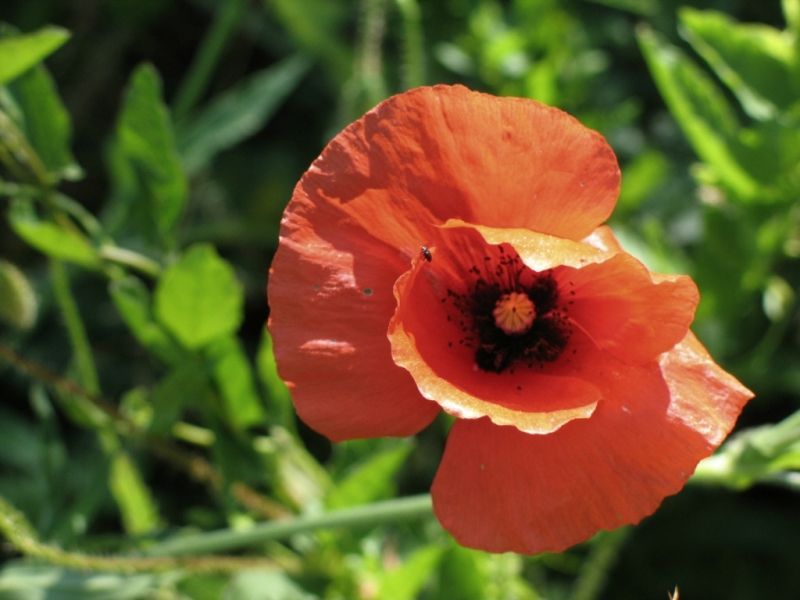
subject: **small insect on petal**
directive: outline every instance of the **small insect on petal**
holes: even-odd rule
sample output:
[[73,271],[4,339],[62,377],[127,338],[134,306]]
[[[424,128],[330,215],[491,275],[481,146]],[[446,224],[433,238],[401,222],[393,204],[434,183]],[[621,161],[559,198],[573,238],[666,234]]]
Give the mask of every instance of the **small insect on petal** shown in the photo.
[[421,254],[424,259],[428,262],[432,262],[432,254],[430,250],[427,246],[423,245],[421,247]]

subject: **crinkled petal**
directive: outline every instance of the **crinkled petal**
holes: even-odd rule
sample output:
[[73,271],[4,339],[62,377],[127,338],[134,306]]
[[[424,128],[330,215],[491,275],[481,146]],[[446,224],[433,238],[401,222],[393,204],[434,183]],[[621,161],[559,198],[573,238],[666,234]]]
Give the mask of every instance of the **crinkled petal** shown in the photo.
[[566,113],[528,99],[495,97],[458,86],[421,87],[389,98],[336,136],[302,179],[296,193],[314,201],[316,211],[327,214],[330,228],[344,217],[396,247],[412,252],[428,241],[424,231],[453,217],[488,226],[525,228],[573,239],[582,239],[611,215],[619,191],[620,173],[613,151],[599,134],[587,128]]
[[690,337],[674,351],[649,366],[621,367],[616,371],[607,371],[607,394],[590,420],[574,420],[550,435],[527,435],[514,428],[496,426],[486,419],[457,421],[450,432],[445,453],[432,488],[435,513],[443,525],[462,544],[491,551],[511,551],[533,553],[562,550],[591,537],[595,532],[635,523],[652,513],[665,497],[680,490],[700,460],[709,455],[733,425],[743,404],[752,394],[706,358]]
[[685,276],[657,275],[650,273],[647,268],[629,254],[618,252],[603,262],[587,265],[580,269],[557,269],[556,277],[573,297],[568,313],[573,322],[589,335],[599,348],[610,352],[620,359],[630,362],[647,361],[675,346],[686,334],[693,319],[699,296],[696,286],[690,278]]
[[671,418],[679,420],[700,433],[714,445],[718,445],[725,439],[747,401],[753,397],[753,393],[741,384],[738,380],[715,363],[705,348],[690,331],[685,339],[672,350],[660,356],[660,364],[669,388],[671,397],[669,412]]
[[643,264],[622,250],[609,227],[600,227],[580,242],[522,229],[502,229],[470,224],[454,219],[446,222],[442,231],[475,230],[489,244],[497,245],[507,243],[516,251],[526,266],[537,271],[553,269],[562,291],[569,294],[569,317],[601,350],[610,352],[620,359],[633,362],[649,361],[671,348],[685,336],[693,319],[699,296],[696,286],[689,277],[651,273]]
[[560,266],[566,266],[577,268],[607,260],[618,250],[606,251],[591,244],[572,240],[521,228],[497,228],[467,223],[458,219],[451,219],[443,225],[443,229],[471,229],[478,232],[486,243],[496,245],[507,243],[512,246],[527,267],[536,271],[543,271]]
[[582,241],[604,252],[611,254],[624,251],[610,226],[602,225],[596,229]]
[[[542,434],[552,432],[572,420],[591,417],[600,398],[600,390],[586,379],[563,373],[549,374],[538,369],[525,367],[501,373],[483,371],[475,366],[474,350],[458,343],[461,333],[456,322],[448,316],[446,306],[441,301],[440,281],[434,270],[440,267],[441,255],[437,253],[432,265],[419,258],[412,270],[400,277],[395,287],[397,308],[388,329],[394,361],[412,375],[421,394],[439,405],[449,413],[463,419],[475,419],[486,416],[497,425],[512,425],[523,431]],[[566,361],[585,362],[593,356],[591,347],[576,344]]]
[[298,223],[290,216],[284,223],[281,243],[272,266],[268,288],[271,313],[269,326],[273,337],[279,373],[290,387],[298,415],[312,428],[335,440],[391,435],[402,436],[414,434],[428,424],[439,411],[436,405],[422,398],[408,373],[394,364],[386,334],[386,328],[394,310],[392,287],[395,277],[392,271],[402,269],[394,252],[342,224],[339,235],[347,237],[347,243],[322,237],[315,228]]

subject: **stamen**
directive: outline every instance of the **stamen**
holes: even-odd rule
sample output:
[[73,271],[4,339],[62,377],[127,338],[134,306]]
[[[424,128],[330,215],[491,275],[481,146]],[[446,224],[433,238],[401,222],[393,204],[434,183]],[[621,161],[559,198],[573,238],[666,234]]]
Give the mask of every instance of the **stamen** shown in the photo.
[[526,293],[513,292],[502,295],[496,303],[492,313],[496,326],[508,335],[519,335],[526,332],[532,325],[536,316],[536,310],[534,304]]

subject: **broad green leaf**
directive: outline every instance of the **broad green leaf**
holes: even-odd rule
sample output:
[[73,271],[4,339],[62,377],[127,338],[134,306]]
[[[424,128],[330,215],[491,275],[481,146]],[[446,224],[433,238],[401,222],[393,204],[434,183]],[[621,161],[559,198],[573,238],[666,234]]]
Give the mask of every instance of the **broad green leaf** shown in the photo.
[[263,330],[262,337],[256,359],[257,372],[262,385],[266,392],[266,398],[268,409],[268,417],[271,423],[280,425],[290,430],[294,429],[295,424],[294,413],[290,393],[286,385],[277,372],[277,366],[274,354],[271,335],[265,326]]
[[81,171],[75,162],[70,150],[71,132],[70,118],[62,102],[52,78],[44,67],[39,66],[28,71],[8,85],[8,89],[16,104],[20,119],[19,126],[53,180],[61,178],[76,179],[81,175]]
[[636,156],[626,167],[619,199],[617,210],[632,211],[640,207],[657,187],[662,184],[668,173],[669,165],[667,160],[662,153],[656,150],[650,149]]
[[286,575],[279,572],[251,571],[243,571],[234,576],[222,596],[222,600],[315,600],[317,596],[308,593]]
[[123,205],[111,208],[123,214],[118,219],[124,219],[128,213],[143,213],[142,219],[162,241],[169,241],[171,231],[182,212],[187,194],[187,182],[177,153],[175,140],[169,113],[162,99],[161,79],[151,65],[142,65],[133,74],[128,84],[122,109],[117,124],[111,159],[115,183],[115,203]]
[[157,597],[160,589],[175,579],[175,575],[147,574],[118,575],[111,573],[100,573],[73,571],[62,567],[45,565],[34,565],[16,562],[6,565],[0,572],[0,597],[10,600],[133,600]]
[[740,163],[734,152],[739,125],[731,108],[720,91],[698,67],[680,51],[666,42],[656,33],[646,28],[638,31],[639,43],[653,77],[672,114],[681,127],[700,158],[713,167],[715,175],[741,197],[752,198],[759,193],[758,185]]
[[27,34],[12,34],[0,38],[0,85],[8,82],[20,75],[43,60],[67,41],[70,35],[68,31],[62,28],[53,26],[48,26]]
[[439,589],[447,596],[464,600],[492,600],[496,598],[500,600],[500,596],[494,595],[488,596],[491,585],[488,565],[489,555],[478,551],[452,544],[443,555],[441,564],[439,568]]
[[792,73],[793,47],[791,36],[766,25],[740,24],[724,14],[712,11],[702,11],[686,8],[679,13],[684,36],[735,94],[748,114],[756,119],[776,118],[780,112],[800,100],[800,80],[796,80]]
[[658,5],[656,0],[585,0],[592,3],[603,5],[619,10],[625,11],[645,17],[651,17],[658,12]]
[[782,0],[782,6],[785,19],[788,27],[794,34],[796,36],[800,35],[800,0]]
[[743,431],[730,438],[717,453],[701,462],[693,479],[694,482],[726,485],[735,489],[744,489],[760,481],[778,480],[783,472],[800,470],[800,410],[778,423],[759,427]]
[[396,475],[404,463],[413,447],[410,443],[402,443],[394,447],[378,452],[354,467],[350,473],[340,481],[336,483],[327,496],[326,501],[328,508],[335,509],[365,504],[390,497],[396,490]]
[[273,427],[270,431],[270,437],[266,442],[259,445],[258,449],[265,457],[271,472],[271,479],[274,483],[276,492],[280,500],[300,509],[320,508],[331,486],[329,474],[309,452],[300,444],[296,438],[283,428]]
[[127,453],[119,451],[112,459],[109,477],[109,486],[119,508],[125,530],[129,534],[142,534],[156,529],[159,521],[157,508],[155,502],[136,465]]
[[218,255],[211,245],[194,245],[180,259],[166,270],[159,281],[155,295],[155,312],[158,320],[188,349],[198,349],[221,337],[235,332],[241,322],[243,309],[243,290],[236,278],[232,267]]
[[219,600],[223,597],[223,590],[230,585],[230,576],[223,574],[187,573],[187,576],[180,581],[178,585],[178,591],[183,595],[178,597],[194,600]]
[[759,195],[755,200],[761,203],[777,202],[794,203],[800,194],[800,119],[792,119],[787,116],[780,121],[770,121],[759,123],[752,129],[742,132],[742,147],[741,155],[748,165],[748,171],[762,183]]
[[0,320],[20,329],[28,329],[34,324],[38,310],[38,301],[33,289],[24,274],[14,265],[0,258]]
[[210,382],[201,363],[195,360],[190,360],[180,364],[159,381],[152,393],[151,398],[153,415],[149,430],[154,433],[167,433],[179,418],[184,407],[196,407],[203,404],[210,391]]
[[297,55],[286,59],[277,65],[255,73],[215,99],[196,117],[178,131],[178,149],[187,172],[192,175],[206,166],[216,154],[239,143],[262,128],[289,94],[294,90],[302,77],[308,71],[309,63],[305,57]]
[[164,361],[173,364],[180,360],[182,353],[180,349],[161,326],[156,322],[152,313],[152,303],[149,291],[141,281],[137,278],[130,276],[123,279],[112,281],[109,287],[109,293],[120,315],[133,335],[139,343]]
[[223,410],[228,423],[235,429],[242,429],[264,422],[265,417],[264,408],[256,387],[252,368],[249,360],[239,340],[234,336],[228,336],[217,340],[209,346],[207,352],[212,365],[213,378],[220,391],[223,404]]
[[8,214],[11,227],[16,234],[27,243],[41,252],[51,257],[75,263],[88,268],[99,268],[101,262],[95,249],[87,239],[76,229],[69,224],[62,225],[42,220],[36,215],[30,202],[18,200],[12,204]]
[[385,573],[380,582],[378,597],[382,600],[413,600],[419,597],[421,591],[433,574],[440,562],[444,551],[442,546],[429,545],[413,552],[398,568]]

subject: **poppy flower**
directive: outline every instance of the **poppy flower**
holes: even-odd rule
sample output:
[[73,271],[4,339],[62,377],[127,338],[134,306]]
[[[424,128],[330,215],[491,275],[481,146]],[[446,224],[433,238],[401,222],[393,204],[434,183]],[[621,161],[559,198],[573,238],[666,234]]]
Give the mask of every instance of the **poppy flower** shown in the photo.
[[335,441],[378,436],[410,436],[428,425],[441,410],[455,417],[431,492],[436,516],[461,544],[490,551],[557,552],[602,530],[638,522],[684,485],[698,462],[721,444],[751,393],[715,363],[689,329],[699,297],[689,277],[655,274],[622,249],[604,222],[612,212],[619,192],[620,173],[615,155],[602,136],[563,112],[528,99],[492,97],[457,85],[418,88],[386,100],[336,136],[300,180],[287,207],[269,281],[270,323],[279,371],[291,389],[298,415],[311,427]]

